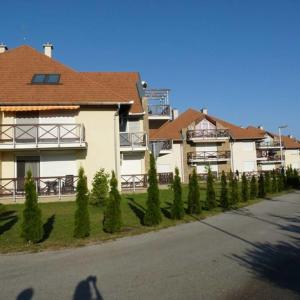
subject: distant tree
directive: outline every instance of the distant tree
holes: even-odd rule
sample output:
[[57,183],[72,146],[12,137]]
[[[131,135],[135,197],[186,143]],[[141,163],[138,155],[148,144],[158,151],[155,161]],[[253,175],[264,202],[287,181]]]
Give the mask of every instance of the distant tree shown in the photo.
[[189,179],[188,192],[188,212],[191,214],[200,214],[202,209],[200,202],[200,189],[197,176],[196,169],[194,168],[192,173]]
[[79,169],[77,186],[76,193],[76,205],[77,207],[75,213],[75,218],[74,237],[77,238],[84,238],[90,235],[90,223],[88,207],[88,202],[89,194],[88,196],[87,178],[84,173],[84,169],[82,167]]
[[248,180],[244,172],[242,175],[242,201],[246,202],[247,201],[249,200],[249,187]]
[[90,194],[89,203],[93,205],[103,205],[104,207],[107,197],[108,199],[109,187],[109,174],[105,172],[106,171],[102,168],[98,171],[97,171],[93,179],[92,185],[92,189]]
[[229,209],[230,205],[228,197],[228,193],[227,182],[226,176],[224,171],[222,171],[221,180],[221,186],[220,203],[221,207],[225,210]]
[[183,218],[185,213],[184,211],[184,207],[182,199],[182,193],[181,180],[179,175],[179,171],[177,167],[175,169],[175,174],[174,179],[172,184],[174,195],[173,206],[172,204],[171,214],[173,219],[177,219],[179,220]]
[[147,226],[152,226],[157,225],[161,222],[162,218],[160,209],[159,188],[158,189],[157,175],[154,155],[152,153],[150,156],[150,168],[148,174],[148,178],[149,186],[147,190],[147,198],[146,207],[147,205],[146,212],[144,218],[144,224]]
[[25,180],[25,207],[23,211],[23,220],[21,228],[21,236],[26,241],[34,243],[41,241],[43,234],[43,230],[41,210],[38,206],[38,198],[36,190],[36,186],[30,170],[27,172],[27,176]]
[[252,199],[252,200],[257,198],[257,181],[255,175],[253,175],[251,179],[250,188],[250,199]]
[[234,176],[232,172],[230,170],[229,177],[229,184],[230,190],[229,188],[230,196],[230,203],[232,207],[236,206],[236,205],[239,201],[238,181],[238,179]]
[[271,173],[267,172],[265,174],[265,193],[268,194],[271,192],[271,183],[270,174]]
[[109,197],[106,204],[104,212],[103,228],[105,232],[112,233],[114,233],[120,231],[122,226],[121,202],[121,196],[118,190],[118,182],[115,175],[114,171],[112,171],[112,173],[110,183],[110,188]]
[[278,191],[278,187],[277,178],[275,170],[273,170],[271,176],[272,177],[271,184],[271,192],[273,193],[277,193]]
[[215,208],[217,205],[216,200],[216,196],[214,188],[214,180],[213,175],[210,168],[208,168],[207,180],[206,197],[206,208],[209,210]]
[[283,184],[283,189],[288,189],[287,177],[286,174],[284,167],[281,167],[280,171]]
[[261,173],[258,180],[258,197],[260,198],[264,198],[266,195],[265,188],[265,184],[264,175]]

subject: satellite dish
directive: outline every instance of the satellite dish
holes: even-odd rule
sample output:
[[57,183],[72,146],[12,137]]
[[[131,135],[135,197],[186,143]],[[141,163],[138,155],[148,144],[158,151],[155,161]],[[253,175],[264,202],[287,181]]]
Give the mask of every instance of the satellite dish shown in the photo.
[[146,89],[148,85],[146,81],[141,81],[141,84],[144,89]]

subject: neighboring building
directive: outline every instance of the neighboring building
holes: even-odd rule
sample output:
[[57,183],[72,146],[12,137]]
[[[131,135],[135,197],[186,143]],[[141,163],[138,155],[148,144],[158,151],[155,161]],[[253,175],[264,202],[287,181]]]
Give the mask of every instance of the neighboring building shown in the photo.
[[[227,174],[230,170],[242,172],[256,172],[256,150],[255,143],[262,137],[250,130],[239,127],[209,115],[206,109],[199,111],[189,109],[180,115],[175,119],[166,123],[159,129],[150,132],[150,140],[155,147],[162,150],[156,153],[158,170],[173,171],[175,167],[178,167],[183,181],[187,182],[189,175],[194,167],[199,175],[206,175],[209,166],[217,176],[224,170]],[[163,149],[164,144],[172,145],[172,149]]]

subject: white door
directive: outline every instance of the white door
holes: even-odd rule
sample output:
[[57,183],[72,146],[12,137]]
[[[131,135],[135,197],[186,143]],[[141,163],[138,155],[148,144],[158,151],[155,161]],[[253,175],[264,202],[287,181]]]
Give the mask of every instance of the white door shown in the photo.
[[129,155],[123,154],[123,157],[121,167],[121,174],[124,175],[133,175],[142,174],[142,166],[143,160],[141,156],[142,155]]

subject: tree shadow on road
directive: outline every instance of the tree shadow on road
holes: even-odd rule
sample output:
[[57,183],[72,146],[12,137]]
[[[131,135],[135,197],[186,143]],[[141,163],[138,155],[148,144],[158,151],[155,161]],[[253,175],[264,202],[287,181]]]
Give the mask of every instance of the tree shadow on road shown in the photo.
[[79,282],[75,289],[73,300],[103,300],[103,298],[97,286],[97,277],[95,276],[88,276],[87,278]]

